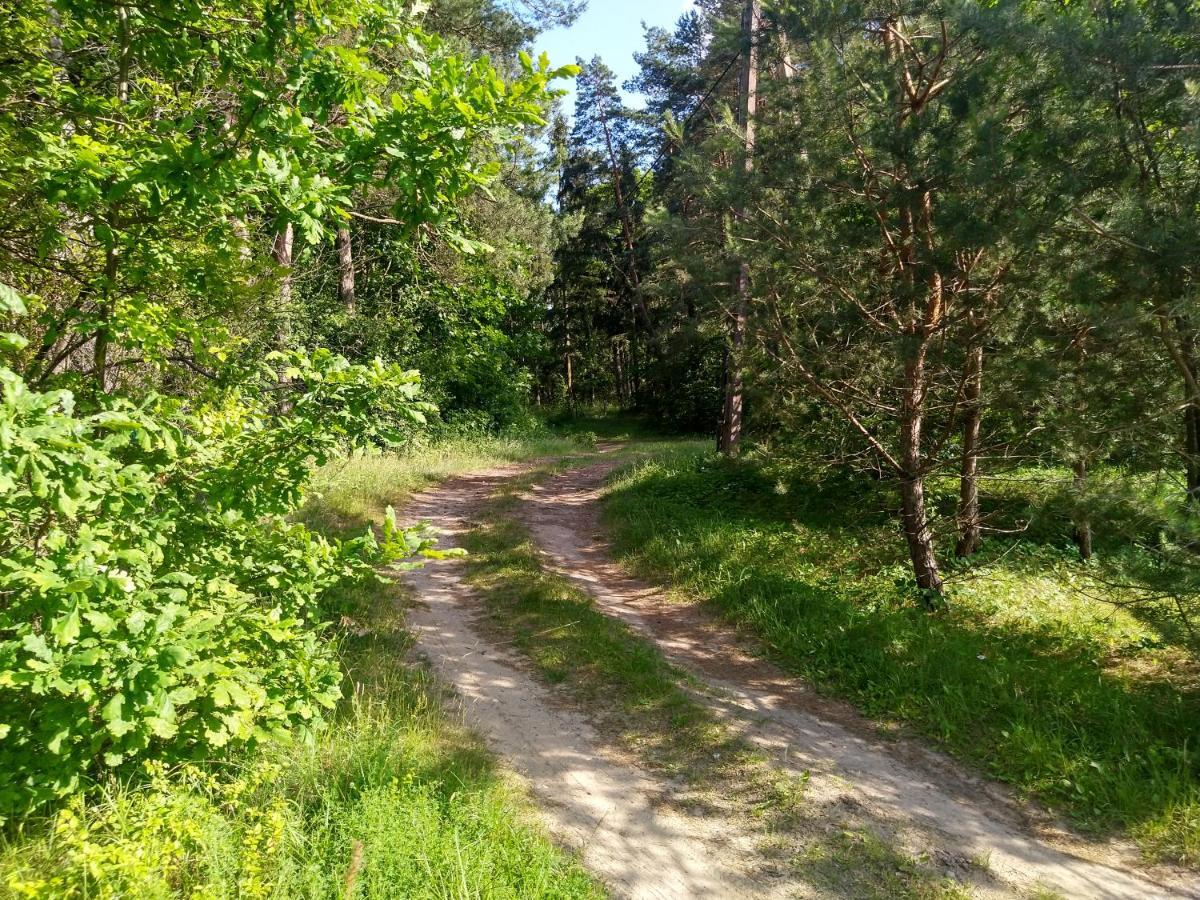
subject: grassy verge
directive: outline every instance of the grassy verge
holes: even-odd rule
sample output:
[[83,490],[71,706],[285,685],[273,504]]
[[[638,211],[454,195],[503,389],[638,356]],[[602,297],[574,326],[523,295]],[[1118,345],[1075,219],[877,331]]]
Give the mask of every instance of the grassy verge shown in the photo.
[[1150,623],[1080,594],[1078,565],[1054,548],[994,541],[978,563],[954,579],[949,610],[933,617],[915,610],[907,586],[907,568],[887,497],[857,485],[749,463],[729,464],[705,454],[686,452],[665,455],[624,472],[611,486],[605,508],[620,553],[641,572],[667,578],[688,595],[710,600],[724,615],[755,630],[779,662],[833,693],[850,698],[872,717],[908,722],[953,752],[1070,815],[1080,826],[1097,830],[1127,829],[1151,855],[1200,864],[1200,758],[1196,755],[1200,702],[1195,683],[1173,663],[1181,656]]
[[537,433],[526,437],[488,436],[484,435],[446,440],[402,454],[380,454],[358,455],[332,463],[318,473],[313,484],[313,496],[304,511],[305,522],[328,533],[343,535],[359,531],[369,523],[380,521],[385,508],[434,483],[464,472],[481,469],[503,463],[578,452],[587,438],[561,436],[549,433]]
[[669,664],[654,645],[622,623],[598,611],[587,595],[542,566],[535,546],[516,516],[520,493],[545,471],[512,481],[482,510],[480,526],[466,536],[468,578],[481,594],[496,635],[525,655],[541,678],[563,689],[595,718],[601,729],[650,770],[686,786],[675,801],[692,812],[719,803],[726,814],[740,815],[758,833],[768,865],[790,867],[829,896],[864,898],[948,898],[964,896],[964,888],[898,846],[895,835],[850,811],[819,806],[806,800],[803,781],[780,775],[757,753],[736,737],[696,695],[700,687],[683,672]]
[[[346,699],[330,724],[310,742],[265,745],[249,757],[170,769],[152,768],[138,784],[109,784],[86,799],[80,796],[51,819],[28,822],[10,832],[0,849],[0,895],[47,898],[203,897],[208,898],[599,898],[605,893],[577,863],[554,847],[533,824],[525,801],[504,779],[483,746],[441,704],[440,688],[420,670],[403,664],[408,645],[398,586],[369,584],[346,590],[332,600],[346,671]],[[540,438],[536,441],[463,442],[408,456],[359,457],[326,470],[319,479],[322,497],[311,504],[305,518],[337,528],[354,528],[438,477],[505,460],[563,450],[577,444]]]

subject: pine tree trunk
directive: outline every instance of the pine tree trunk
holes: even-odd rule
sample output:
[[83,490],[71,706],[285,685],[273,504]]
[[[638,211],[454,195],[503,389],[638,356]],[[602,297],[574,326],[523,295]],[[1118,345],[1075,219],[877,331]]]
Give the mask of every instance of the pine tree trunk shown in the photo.
[[1196,357],[1195,337],[1189,322],[1183,317],[1177,317],[1175,323],[1179,335],[1180,363],[1191,374],[1185,381],[1184,387],[1188,400],[1184,408],[1184,438],[1186,481],[1186,498],[1191,509],[1200,511],[1200,398],[1195,395],[1192,387],[1200,378]]
[[[725,392],[720,434],[718,440],[718,451],[730,457],[736,457],[739,453],[742,430],[744,398],[744,377],[741,363],[744,351],[746,324],[745,304],[739,300],[730,315]],[[749,290],[749,266],[743,262],[740,267],[738,293],[741,299]]]
[[565,348],[564,359],[566,400],[569,411],[574,411],[575,407],[575,398],[573,368],[573,350],[571,336],[568,329],[565,338]]
[[905,536],[917,586],[924,591],[930,591],[941,594],[944,589],[934,547],[926,509],[924,486],[924,477],[905,475],[901,480],[902,513]]
[[925,389],[925,360],[927,349],[927,339],[921,339],[913,349],[905,365],[905,388],[901,414],[901,480],[902,522],[917,587],[925,592],[942,593],[943,585],[937,560],[926,506],[924,461],[921,448]]
[[353,257],[351,234],[349,228],[341,228],[337,231],[335,243],[338,260],[339,279],[338,294],[339,299],[347,313],[353,315],[356,309],[355,286],[355,273]]
[[1200,509],[1200,407],[1194,402],[1185,407],[1184,414],[1185,436],[1186,474],[1186,488],[1188,501],[1193,508]]
[[1196,356],[1196,338],[1189,320],[1183,316],[1170,316],[1166,310],[1160,309],[1157,313],[1161,338],[1165,348],[1182,376],[1185,397],[1183,425],[1184,429],[1184,459],[1186,475],[1186,503],[1191,510],[1200,512],[1200,368]]
[[615,339],[611,344],[614,385],[614,390],[618,404],[624,403],[624,375],[621,357],[621,344]]
[[[1093,534],[1090,520],[1085,510],[1079,509],[1075,515],[1075,529],[1073,537],[1082,558],[1085,562],[1091,559],[1093,554]],[[1074,476],[1073,481],[1077,504],[1086,490],[1088,474],[1086,461],[1080,458],[1073,465]]]
[[982,343],[978,343],[969,350],[968,367],[964,388],[964,416],[962,434],[963,443],[960,476],[960,493],[958,513],[959,536],[955,551],[957,557],[965,558],[978,551],[981,540],[980,504],[978,479],[981,421],[982,417],[981,388],[984,354]]
[[629,379],[630,387],[627,400],[631,405],[636,404],[637,400],[641,393],[641,360],[640,345],[638,336],[636,318],[633,322],[630,337],[630,358],[629,363],[630,375]]
[[[729,341],[726,355],[725,392],[718,441],[718,451],[729,457],[736,457],[740,450],[743,420],[744,362],[743,357],[750,291],[750,272],[748,262],[740,260],[735,294],[729,319]],[[755,138],[755,118],[757,102],[758,52],[755,30],[759,14],[759,0],[746,0],[742,15],[741,27],[743,54],[739,91],[739,122],[744,136],[740,161],[743,174],[748,174],[753,169],[753,149]],[[745,209],[734,209],[734,221],[744,217]]]

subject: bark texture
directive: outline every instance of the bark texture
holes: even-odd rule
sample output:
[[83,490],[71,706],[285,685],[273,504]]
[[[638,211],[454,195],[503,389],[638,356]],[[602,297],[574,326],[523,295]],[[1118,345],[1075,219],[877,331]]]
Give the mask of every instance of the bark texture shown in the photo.
[[281,270],[279,286],[275,342],[278,349],[284,349],[290,341],[291,331],[290,323],[292,292],[292,270],[294,230],[289,222],[276,234],[273,244],[273,258]]
[[[1075,515],[1075,521],[1074,540],[1084,561],[1090,560],[1093,555],[1093,534],[1090,519],[1085,509],[1079,508]],[[1080,458],[1073,465],[1073,483],[1077,502],[1081,501],[1087,487],[1088,471],[1086,462]]]
[[355,289],[355,274],[351,234],[349,229],[344,227],[337,230],[335,244],[338,260],[339,281],[338,290],[339,300],[348,313],[353,314],[356,308]]
[[925,467],[921,444],[924,415],[925,381],[925,362],[928,345],[928,337],[917,344],[905,365],[905,389],[900,421],[901,463],[900,482],[902,506],[902,523],[917,586],[923,591],[942,593],[943,584],[936,556],[927,510],[925,494]]
[[958,509],[959,538],[956,547],[956,556],[966,558],[979,550],[981,539],[981,530],[979,484],[978,478],[982,414],[981,393],[984,353],[982,344],[978,342],[970,349],[964,386],[964,414],[962,432],[962,454],[960,476],[960,495]]
[[[718,451],[729,457],[737,456],[741,445],[744,399],[744,352],[750,290],[750,270],[747,261],[740,260],[738,266],[735,292],[729,316],[724,400],[718,440]],[[744,137],[741,164],[743,173],[749,173],[753,167],[753,149],[755,138],[755,118],[757,102],[758,54],[755,30],[760,13],[758,0],[746,0],[743,10],[741,26],[744,48],[739,93],[739,121]],[[744,207],[733,210],[735,221],[745,217]]]

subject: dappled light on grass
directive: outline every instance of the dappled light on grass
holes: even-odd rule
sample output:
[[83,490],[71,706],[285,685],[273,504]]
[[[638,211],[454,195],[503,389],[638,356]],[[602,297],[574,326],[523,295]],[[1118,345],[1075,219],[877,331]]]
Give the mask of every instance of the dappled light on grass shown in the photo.
[[[968,577],[952,581],[949,608],[933,617],[919,610],[908,588],[898,538],[880,511],[886,500],[864,489],[792,479],[785,492],[755,464],[723,464],[703,455],[682,455],[638,466],[612,484],[607,509],[621,551],[641,570],[670,576],[685,592],[711,600],[724,614],[758,633],[781,663],[834,693],[849,697],[870,715],[906,721],[952,750],[1094,830],[1128,829],[1150,854],[1195,861],[1200,858],[1200,765],[1194,747],[1200,702],[1193,685],[1173,683],[1153,661],[1154,635],[1131,615],[1101,609],[1074,595],[1063,569],[1039,566],[1033,578],[1021,552],[992,554]],[[1146,677],[1112,660],[1145,660]]]
[[361,453],[335,460],[317,472],[311,494],[302,514],[305,521],[336,533],[357,533],[379,519],[388,505],[396,505],[412,494],[438,481],[466,472],[521,459],[567,453],[581,449],[580,441],[546,432],[538,432],[525,437],[477,435],[447,440],[397,453]]

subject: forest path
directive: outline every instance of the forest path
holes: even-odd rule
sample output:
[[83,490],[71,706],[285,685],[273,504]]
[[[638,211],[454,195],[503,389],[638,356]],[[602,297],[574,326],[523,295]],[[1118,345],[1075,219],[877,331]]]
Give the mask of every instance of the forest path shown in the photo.
[[[1047,889],[1067,898],[1200,898],[1200,889],[1167,871],[1138,872],[1133,848],[1086,843],[1027,806],[1014,802],[1003,789],[913,741],[886,739],[848,705],[827,700],[765,660],[751,642],[695,606],[670,600],[662,589],[630,576],[612,559],[600,524],[599,501],[605,479],[623,460],[603,455],[598,460],[543,479],[526,495],[520,514],[543,555],[545,565],[588,593],[599,609],[651,640],[669,661],[692,674],[701,685],[695,696],[746,742],[760,748],[779,771],[809,779],[802,802],[837,829],[848,818],[970,883],[972,893],[982,897],[1023,895]],[[477,623],[481,606],[456,563],[432,565],[405,576],[420,602],[409,618],[420,649],[463,699],[467,718],[527,781],[552,832],[620,895],[637,898],[826,896],[830,894],[763,864],[752,825],[725,809],[690,816],[669,807],[675,786],[625,761],[568,700],[533,677],[518,655],[494,643]],[[429,522],[451,547],[495,490],[532,467],[513,465],[450,481],[413,499],[406,511],[408,519]]]
[[[673,786],[646,773],[611,751],[588,719],[532,676],[517,654],[493,640],[479,624],[482,605],[457,561],[446,561],[403,574],[418,601],[407,617],[418,648],[460,698],[468,723],[484,735],[489,747],[523,778],[538,801],[544,823],[561,843],[579,852],[585,865],[621,897],[673,900],[688,898],[782,898],[797,893],[783,878],[766,883],[746,868],[756,857],[752,847],[742,845],[721,820],[680,814],[663,805]],[[511,465],[457,478],[413,497],[405,510],[406,520],[426,522],[439,534],[441,548],[456,547],[484,503],[506,481],[530,470],[530,465]]]

